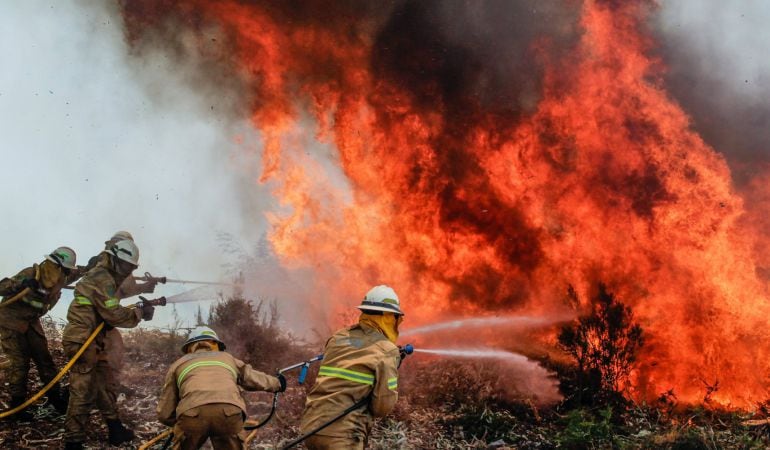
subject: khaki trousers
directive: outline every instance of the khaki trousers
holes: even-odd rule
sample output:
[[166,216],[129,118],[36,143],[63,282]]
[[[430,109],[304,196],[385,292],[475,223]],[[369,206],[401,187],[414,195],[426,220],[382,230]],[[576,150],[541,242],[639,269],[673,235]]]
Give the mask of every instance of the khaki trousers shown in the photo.
[[[114,379],[111,369],[103,352],[103,344],[98,336],[78,360],[70,371],[70,395],[67,413],[65,421],[65,432],[63,436],[65,442],[84,442],[86,438],[86,431],[88,427],[90,412],[93,406],[97,406],[104,420],[119,420],[115,391],[109,388]],[[63,342],[65,353],[68,357],[72,357],[80,348],[81,343]]]
[[244,415],[240,407],[231,404],[221,403],[214,403],[193,408],[181,414],[174,427],[174,450],[196,450],[202,447],[209,438],[215,450],[244,450],[244,445],[239,434],[242,430],[244,422]]
[[364,450],[366,446],[366,439],[359,437],[337,437],[318,435],[313,435],[304,442],[308,450]]
[[22,398],[26,400],[27,394],[27,384],[30,368],[30,360],[34,361],[42,383],[47,384],[58,372],[48,348],[47,341],[38,323],[37,327],[30,325],[25,333],[0,326],[0,335],[2,348],[9,361],[9,365],[6,370],[9,384],[8,390],[14,399]]

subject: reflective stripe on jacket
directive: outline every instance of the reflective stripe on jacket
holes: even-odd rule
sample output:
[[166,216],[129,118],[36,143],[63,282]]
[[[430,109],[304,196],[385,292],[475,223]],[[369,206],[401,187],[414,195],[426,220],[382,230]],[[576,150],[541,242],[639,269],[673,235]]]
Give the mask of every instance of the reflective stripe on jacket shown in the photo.
[[[80,272],[76,270],[70,272],[69,276],[65,275],[59,266],[49,261],[44,261],[43,263],[26,268],[13,277],[0,280],[0,294],[7,299],[14,296],[23,289],[22,282],[26,279],[36,279],[40,285],[39,289],[33,290],[17,301],[3,307],[0,316],[0,327],[11,329],[23,333],[27,331],[29,327],[40,328],[38,319],[44,315],[56,305],[60,297],[62,288],[67,284],[80,276]],[[42,328],[39,332],[42,334]]]
[[259,390],[273,392],[280,390],[280,383],[277,378],[258,371],[228,353],[220,351],[196,351],[181,358],[172,364],[167,373],[159,400],[157,410],[159,421],[170,426],[174,425],[176,419],[189,409],[212,403],[225,403],[237,406],[245,412],[246,407],[238,386],[250,391]]
[[141,321],[141,313],[139,309],[121,306],[117,294],[117,284],[124,281],[107,268],[108,261],[105,261],[87,273],[75,286],[75,297],[69,307],[67,315],[68,324],[65,326],[62,337],[62,342],[84,343],[98,325],[103,322],[112,327],[133,328]]
[[377,329],[358,324],[338,331],[327,342],[324,352],[324,359],[315,384],[308,395],[301,423],[301,433],[308,433],[334,417],[363,398],[370,395],[369,407],[354,411],[318,433],[318,435],[343,437],[366,436],[370,432],[374,417],[384,416],[392,410],[398,398],[397,389],[399,353],[397,346],[391,342]]

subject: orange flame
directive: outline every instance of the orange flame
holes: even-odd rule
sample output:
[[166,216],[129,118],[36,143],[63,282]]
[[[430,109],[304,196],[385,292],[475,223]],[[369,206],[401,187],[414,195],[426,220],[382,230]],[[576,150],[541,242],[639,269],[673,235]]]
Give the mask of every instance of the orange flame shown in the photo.
[[[547,50],[538,53],[546,62],[542,96],[534,112],[525,116],[490,110],[471,97],[457,104],[441,101],[440,85],[425,82],[425,97],[372,63],[373,34],[382,24],[363,11],[360,16],[287,17],[279,6],[250,6],[234,1],[208,2],[200,0],[177,7],[177,13],[219,25],[232,40],[232,62],[240,73],[255,80],[251,118],[265,140],[261,181],[272,183],[285,211],[269,213],[273,248],[288,267],[313,267],[318,297],[311,299],[318,307],[333,304],[340,312],[356,302],[371,284],[389,283],[401,294],[410,321],[425,322],[444,316],[506,311],[551,312],[559,309],[567,285],[572,283],[585,299],[600,280],[633,308],[648,337],[635,378],[635,397],[650,399],[672,388],[681,400],[701,401],[707,384],[720,383],[712,399],[724,405],[747,406],[768,397],[768,285],[757,269],[770,265],[766,212],[770,197],[765,182],[756,186],[753,195],[760,208],[749,211],[733,187],[726,161],[691,130],[688,117],[661,86],[662,64],[650,55],[653,44],[642,28],[648,7],[639,3],[584,1],[580,25],[583,33],[567,60],[548,61]],[[135,10],[129,2],[125,6],[129,28],[175,7],[159,1],[156,11]],[[335,151],[339,168],[331,168],[305,152],[308,147],[321,145]]]

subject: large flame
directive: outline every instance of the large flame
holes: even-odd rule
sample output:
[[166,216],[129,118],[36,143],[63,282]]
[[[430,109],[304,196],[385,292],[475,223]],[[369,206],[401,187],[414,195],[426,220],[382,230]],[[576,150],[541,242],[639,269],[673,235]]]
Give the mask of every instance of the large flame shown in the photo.
[[[760,269],[767,266],[770,249],[766,237],[767,183],[758,183],[753,195],[759,207],[749,211],[733,188],[725,160],[691,130],[688,117],[661,87],[662,64],[650,56],[652,43],[643,30],[648,7],[645,3],[585,1],[580,12],[579,39],[564,58],[551,58],[547,41],[536,42],[531,55],[545,65],[540,96],[532,111],[514,112],[491,107],[472,94],[441,82],[441,75],[464,61],[448,60],[439,52],[410,51],[410,36],[391,29],[390,47],[378,43],[392,26],[374,4],[353,6],[341,15],[317,2],[305,2],[307,11],[291,15],[287,3],[189,2],[126,2],[123,9],[132,41],[146,28],[187,24],[202,35],[207,26],[227,37],[229,57],[221,60],[252,81],[251,119],[264,138],[262,182],[273,183],[275,195],[287,209],[270,214],[272,247],[288,267],[313,267],[317,307],[347,309],[372,284],[389,283],[400,293],[411,322],[425,322],[448,315],[523,311],[547,314],[558,309],[570,283],[587,300],[600,280],[633,308],[648,337],[635,378],[636,398],[652,398],[672,388],[681,400],[702,400],[707,385],[719,384],[711,399],[726,405],[745,406],[768,397],[768,287]],[[319,142],[335,150],[340,168],[330,169],[305,150]],[[343,184],[334,172],[341,169]]]

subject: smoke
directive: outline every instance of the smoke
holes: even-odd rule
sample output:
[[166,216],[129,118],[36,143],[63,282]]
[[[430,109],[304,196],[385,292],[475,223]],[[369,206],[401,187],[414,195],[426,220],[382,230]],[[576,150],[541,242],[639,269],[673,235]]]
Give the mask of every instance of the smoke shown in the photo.
[[691,116],[696,130],[711,145],[726,157],[731,166],[734,179],[743,186],[770,161],[770,61],[767,57],[767,50],[770,46],[770,30],[766,25],[770,12],[770,3],[752,1],[685,0],[664,3],[655,20],[661,53],[667,68],[666,82],[671,93]]
[[[0,58],[4,62],[0,77],[0,150],[4,159],[0,169],[3,193],[2,254],[0,277],[12,275],[60,245],[73,246],[82,262],[103,249],[104,241],[117,230],[131,230],[141,250],[140,271],[176,278],[216,280],[227,275],[221,267],[230,260],[217,241],[217,232],[229,232],[239,241],[254,243],[267,228],[260,212],[271,202],[269,195],[254,184],[250,166],[259,166],[259,154],[237,143],[237,138],[251,142],[255,133],[247,120],[233,120],[241,104],[236,97],[200,88],[191,96],[186,76],[193,73],[158,51],[137,64],[124,40],[122,20],[114,2],[56,2],[32,1],[4,3],[0,17]],[[66,291],[52,314],[59,318],[65,317],[71,291]],[[153,325],[171,322],[172,307],[158,309]],[[169,284],[157,286],[157,295],[170,295],[186,288]],[[183,318],[192,317],[196,304],[177,308]]]
[[376,38],[372,58],[373,72],[393,83],[407,88],[417,99],[417,104],[426,107],[442,105],[458,120],[471,118],[476,107],[514,114],[532,112],[539,101],[546,58],[561,59],[572,46],[577,38],[578,3],[556,0],[541,1],[531,0],[513,2],[502,0],[477,2],[429,0],[405,2],[396,8]]

